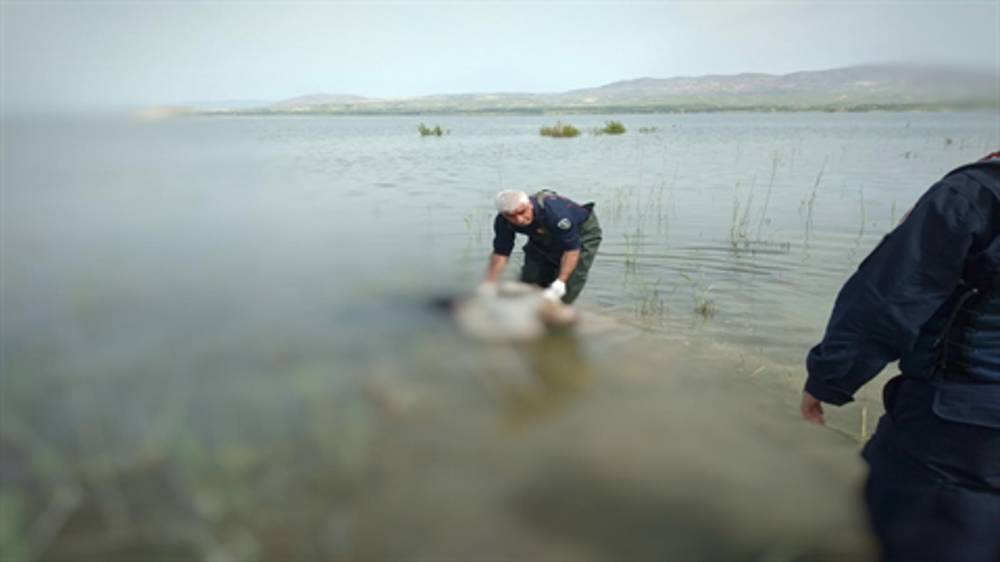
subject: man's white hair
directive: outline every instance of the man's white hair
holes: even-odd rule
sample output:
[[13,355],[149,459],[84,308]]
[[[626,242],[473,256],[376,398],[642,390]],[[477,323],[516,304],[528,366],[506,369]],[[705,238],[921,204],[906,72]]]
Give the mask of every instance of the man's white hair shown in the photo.
[[495,198],[495,204],[496,208],[499,213],[512,213],[519,207],[524,204],[529,203],[529,197],[524,191],[500,191]]

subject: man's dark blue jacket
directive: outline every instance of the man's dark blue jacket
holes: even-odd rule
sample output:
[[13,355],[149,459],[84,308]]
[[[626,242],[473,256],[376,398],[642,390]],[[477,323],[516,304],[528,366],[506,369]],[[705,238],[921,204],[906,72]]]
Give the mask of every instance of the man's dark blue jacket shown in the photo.
[[[1000,159],[993,159],[960,168],[947,175],[924,194],[909,214],[862,263],[840,291],[823,340],[808,353],[806,391],[821,401],[838,405],[849,402],[860,387],[875,376],[891,361],[902,358],[900,365],[904,376],[921,377],[927,374],[920,361],[914,359],[926,341],[937,341],[940,334],[923,334],[935,326],[932,317],[947,315],[947,305],[963,287],[995,274],[1000,267]],[[1000,382],[1000,361],[975,366],[972,376],[982,383]],[[1000,359],[1000,342],[994,341],[989,354]]]
[[551,191],[544,191],[528,197],[534,211],[534,219],[531,224],[523,227],[512,224],[501,215],[497,214],[494,221],[494,230],[493,251],[497,254],[507,256],[511,255],[515,242],[515,232],[527,235],[546,251],[555,254],[560,254],[565,251],[579,249],[581,245],[580,236],[580,227],[589,217],[592,211],[586,205],[582,206]]

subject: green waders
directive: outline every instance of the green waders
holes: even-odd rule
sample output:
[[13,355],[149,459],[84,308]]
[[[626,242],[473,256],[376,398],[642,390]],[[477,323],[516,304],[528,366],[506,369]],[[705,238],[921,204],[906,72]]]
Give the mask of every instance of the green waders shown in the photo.
[[[521,272],[521,281],[546,287],[557,278],[563,250],[555,248],[551,236],[548,232],[532,234],[524,247],[524,262]],[[583,206],[591,210],[590,216],[579,226],[581,247],[579,260],[566,285],[566,294],[561,298],[564,303],[569,304],[576,300],[586,283],[592,263],[602,239],[602,231],[593,210],[594,204],[590,203]]]

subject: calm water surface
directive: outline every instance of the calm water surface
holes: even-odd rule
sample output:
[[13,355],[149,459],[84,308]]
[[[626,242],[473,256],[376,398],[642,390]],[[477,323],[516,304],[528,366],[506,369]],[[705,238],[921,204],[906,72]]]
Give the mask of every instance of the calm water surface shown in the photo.
[[[838,286],[926,188],[948,170],[997,148],[1000,138],[996,113],[564,116],[583,130],[617,118],[630,129],[626,136],[539,137],[538,128],[556,117],[255,117],[179,119],[144,124],[114,119],[7,119],[3,133],[0,445],[0,547],[8,559],[403,560],[802,560],[870,557],[872,552],[856,490],[864,471],[856,451],[878,416],[877,388],[868,389],[857,403],[832,413],[829,429],[808,428],[796,418],[803,356],[819,338]],[[524,346],[486,345],[464,339],[430,301],[470,291],[482,275],[491,246],[492,194],[503,188],[544,188],[596,204],[605,238],[579,306],[586,318],[576,334]],[[420,121],[451,131],[442,138],[419,138]]]

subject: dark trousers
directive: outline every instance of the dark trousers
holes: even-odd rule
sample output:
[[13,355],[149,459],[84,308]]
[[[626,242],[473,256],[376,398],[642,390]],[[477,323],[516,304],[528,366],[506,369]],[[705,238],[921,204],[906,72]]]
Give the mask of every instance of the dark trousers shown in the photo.
[[[566,294],[561,298],[564,303],[569,304],[576,300],[586,283],[592,263],[602,239],[602,231],[593,211],[590,216],[580,227],[580,237],[581,241],[580,258],[566,285]],[[546,287],[556,280],[559,270],[562,252],[543,247],[530,241],[524,247],[524,264],[521,271],[521,282],[528,283]]]
[[[942,401],[931,383],[898,377],[886,385],[886,413],[880,421],[875,434],[863,451],[871,470],[864,490],[873,528],[883,547],[883,559],[889,562],[1000,562],[1000,429],[974,423],[944,419],[942,415],[952,417],[942,406]],[[971,412],[977,406],[971,402],[968,407]]]

